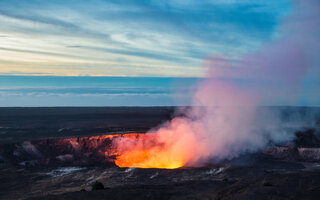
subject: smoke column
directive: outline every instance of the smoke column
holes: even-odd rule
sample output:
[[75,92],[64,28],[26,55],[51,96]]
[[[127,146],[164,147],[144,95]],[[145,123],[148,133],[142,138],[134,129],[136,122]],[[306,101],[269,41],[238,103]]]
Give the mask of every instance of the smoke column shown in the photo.
[[236,63],[232,62],[220,61],[224,59],[210,59],[206,61],[210,69],[205,80],[199,83],[193,99],[192,108],[184,113],[185,117],[177,117],[139,139],[123,138],[113,141],[120,154],[116,160],[116,164],[123,167],[148,167],[175,168],[183,166],[200,166],[208,162],[234,158],[244,153],[257,151],[265,146],[270,141],[276,142],[289,141],[294,135],[283,130],[281,120],[273,113],[265,113],[260,115],[260,120],[257,119],[257,107],[275,98],[288,104],[295,104],[300,95],[301,82],[309,69],[313,69],[315,65],[320,63],[317,54],[320,50],[320,0],[297,0],[294,4],[290,14],[281,21],[280,28],[281,35],[276,40],[262,46],[258,51],[246,56]]

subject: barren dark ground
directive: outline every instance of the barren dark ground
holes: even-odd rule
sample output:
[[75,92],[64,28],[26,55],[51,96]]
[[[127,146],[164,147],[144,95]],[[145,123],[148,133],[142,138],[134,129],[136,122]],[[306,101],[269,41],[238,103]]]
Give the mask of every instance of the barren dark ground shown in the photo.
[[154,127],[171,118],[174,113],[174,107],[89,107],[68,107],[44,108],[0,108],[0,143],[10,143],[19,141],[50,138],[73,137],[120,133],[136,132],[141,133],[148,131],[152,127]]
[[[320,199],[320,150],[319,123],[314,127],[310,127],[296,133],[297,137],[289,146],[272,146],[258,153],[242,156],[238,159],[200,168],[190,168],[170,170],[160,169],[145,169],[119,168],[112,163],[112,158],[106,160],[101,154],[101,150],[107,149],[111,141],[98,139],[88,142],[88,136],[118,133],[145,132],[151,128],[171,118],[174,114],[174,108],[168,107],[161,107],[157,108],[0,108],[0,199],[146,199],[280,199]],[[105,189],[91,191],[91,186],[96,180],[104,184]],[[76,151],[72,148],[70,141],[62,138],[73,138],[81,148]],[[291,113],[290,109],[306,112],[311,108],[289,108],[285,111]],[[93,150],[92,143],[97,144]]]

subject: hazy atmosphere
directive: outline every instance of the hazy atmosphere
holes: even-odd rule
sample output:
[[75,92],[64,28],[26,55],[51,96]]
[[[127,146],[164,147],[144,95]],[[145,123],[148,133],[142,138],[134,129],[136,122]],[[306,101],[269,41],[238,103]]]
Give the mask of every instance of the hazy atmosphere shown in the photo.
[[[247,58],[260,49],[267,43],[272,43],[286,36],[286,31],[281,24],[286,24],[299,30],[306,28],[300,24],[314,24],[320,14],[303,8],[295,17],[288,19],[296,3],[294,0],[248,1],[221,0],[213,1],[102,1],[36,1],[12,0],[0,2],[0,106],[123,106],[130,105],[143,106],[152,105],[156,106],[167,105],[190,105],[195,77],[205,77],[208,68],[215,70],[215,76],[222,78],[231,78],[241,84],[249,80],[238,73],[230,77],[230,72],[237,68],[246,71],[252,71],[251,65],[242,64]],[[286,85],[281,89],[290,95],[298,95],[295,101],[276,98],[277,91],[268,90],[269,98],[260,103],[264,105],[285,105],[318,106],[320,98],[319,59],[313,59],[301,76],[301,83],[299,89],[293,89]],[[253,73],[249,85],[262,85],[261,89],[266,87],[278,77],[270,77],[265,81]],[[137,79],[84,78],[88,76],[141,77]],[[158,78],[150,80],[142,77],[174,77],[162,79]],[[319,37],[317,37],[308,42],[319,43]],[[155,93],[159,98],[150,97],[148,93]],[[316,55],[318,49],[310,48],[311,52]],[[290,76],[290,66],[284,76]],[[109,90],[115,90],[123,95],[115,94]],[[319,33],[316,27],[313,34]],[[276,70],[277,66],[269,69]],[[69,76],[82,78],[68,78]]]
[[39,200],[45,199],[96,200],[108,199],[123,200],[175,200],[179,199],[212,200],[287,200],[319,200],[320,194],[320,0],[123,0],[0,0],[0,199]]

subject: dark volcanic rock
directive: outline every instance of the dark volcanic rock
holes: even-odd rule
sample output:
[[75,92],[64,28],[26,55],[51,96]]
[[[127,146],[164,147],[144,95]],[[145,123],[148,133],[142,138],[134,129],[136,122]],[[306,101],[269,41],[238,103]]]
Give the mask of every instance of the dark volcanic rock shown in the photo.
[[104,189],[104,185],[100,182],[97,181],[93,183],[91,187],[92,190],[103,190]]
[[89,136],[105,134],[139,132],[145,132],[167,120],[171,119],[174,113],[175,107],[54,107],[50,108],[40,107],[38,108],[0,108],[0,133],[1,137],[0,144],[9,143],[14,143],[19,141],[32,140],[51,138],[74,137]]
[[312,128],[304,131],[300,131],[296,133],[296,137],[294,140],[294,144],[298,147],[306,147],[311,148],[320,147],[320,128]]
[[[112,140],[101,135],[131,133],[143,133],[167,120],[172,119],[174,108],[161,107],[163,108],[4,108],[0,109],[0,199],[77,199],[81,200],[90,199],[174,199],[200,199],[225,200],[246,199],[250,200],[289,199],[319,199],[320,193],[320,162],[319,115],[317,123],[309,127],[300,127],[295,141],[286,146],[276,146],[270,149],[269,154],[258,152],[250,155],[246,154],[234,160],[200,168],[187,168],[171,170],[155,169],[118,168],[113,164],[114,155],[111,148]],[[283,121],[290,121],[290,117],[295,109],[299,119],[305,119],[311,108],[284,108]],[[103,185],[97,184],[91,192],[91,183],[98,179]]]
[[[318,200],[320,193],[320,171],[316,171],[314,172],[268,173],[260,173],[255,176],[248,176],[233,182],[229,183],[217,180],[197,181],[188,181],[180,183],[174,183],[162,185],[139,185],[141,184],[116,187],[107,190],[103,190],[87,192],[77,192],[67,193],[60,195],[50,195],[45,197],[45,199],[51,200],[56,199],[90,199],[94,200],[107,199],[113,200],[128,199],[133,200],[137,199],[142,200],[150,200],[154,199],[158,200],[165,199],[201,199],[224,200],[235,200],[242,199],[251,200],[290,199],[299,199]],[[36,200],[44,198],[36,197],[37,198],[29,198]],[[238,172],[243,172],[243,168]],[[248,167],[246,170],[250,170]]]
[[305,199],[318,199],[320,194],[320,171],[315,172],[303,172],[281,173],[269,173],[261,176],[253,177],[248,177],[241,180],[233,184],[228,186],[221,191],[216,199],[223,200],[231,200],[242,199],[253,200],[257,199],[261,200],[278,199],[298,199],[296,200]]

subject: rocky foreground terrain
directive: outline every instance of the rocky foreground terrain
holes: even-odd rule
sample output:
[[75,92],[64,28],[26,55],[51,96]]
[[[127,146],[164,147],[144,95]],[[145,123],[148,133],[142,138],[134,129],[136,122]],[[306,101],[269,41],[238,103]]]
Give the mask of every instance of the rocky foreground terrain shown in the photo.
[[[119,137],[139,137],[139,134],[121,134],[100,136],[37,140],[20,142],[0,145],[0,156],[1,160],[0,169],[0,199],[318,199],[320,194],[320,147],[310,145],[319,139],[314,131],[307,130],[313,133],[297,138],[291,146],[277,146],[269,147],[258,153],[244,155],[236,159],[213,165],[209,164],[200,168],[157,169],[119,168],[113,162],[115,154],[112,149],[112,139]],[[94,188],[96,183],[102,184],[100,188]],[[306,141],[306,137],[313,137]]]
[[[61,167],[57,168],[39,167],[26,168],[24,167],[5,167],[2,165],[0,171],[0,199],[318,199],[320,194],[320,165],[316,163],[301,163],[282,161],[265,158],[263,160],[259,155],[260,159],[246,158],[246,163],[251,162],[250,164],[240,164],[243,160],[236,164],[228,164],[200,168],[167,170],[163,169],[142,169],[110,167]],[[91,186],[97,181],[103,184],[103,188],[98,189]]]
[[[215,199],[219,200],[248,199],[264,199],[268,200],[277,199],[319,199],[320,193],[320,171],[304,172],[289,172],[285,173],[275,172],[263,172],[254,170],[250,168],[233,168],[218,176],[214,177],[210,180],[195,181],[187,181],[172,183],[152,185],[148,184],[140,184],[128,185],[87,192],[85,191],[71,192],[60,195],[53,195],[45,196],[46,199]],[[34,197],[28,199],[43,199],[44,197]],[[246,174],[246,177],[239,177],[240,173]],[[231,173],[236,175],[230,175]]]
[[135,132],[143,133],[150,128],[170,118],[174,114],[172,108],[148,108],[143,112],[136,108],[131,110],[129,115],[120,108],[106,109],[60,109],[46,108],[34,110],[16,108],[0,110],[0,199],[145,199],[255,199],[320,199],[320,140],[319,123],[313,127],[305,128],[296,133],[295,139],[289,143],[283,144],[271,144],[266,148],[259,152],[243,155],[236,159],[215,164],[209,163],[205,166],[197,168],[157,169],[119,168],[113,162],[116,153],[112,148],[112,138],[117,137],[123,137],[128,134],[132,137],[140,137]]

